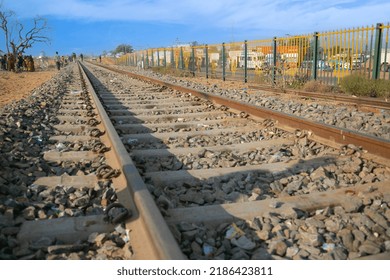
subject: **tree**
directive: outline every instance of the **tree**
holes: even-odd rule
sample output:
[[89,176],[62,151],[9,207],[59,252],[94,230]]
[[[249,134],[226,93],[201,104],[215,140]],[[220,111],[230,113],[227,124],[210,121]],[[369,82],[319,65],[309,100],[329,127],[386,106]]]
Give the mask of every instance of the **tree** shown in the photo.
[[14,16],[14,12],[12,11],[2,11],[2,6],[0,2],[0,28],[4,31],[6,47],[7,53],[9,53],[9,40],[10,32],[8,28],[8,24],[9,18],[13,17]]
[[114,54],[121,53],[121,52],[125,54],[127,53],[131,53],[135,51],[134,50],[132,46],[128,44],[121,44],[116,47],[116,48],[113,52]]
[[191,47],[199,46],[199,43],[196,41],[192,41],[190,44]]
[[7,53],[11,53],[11,51],[16,58],[17,53],[24,53],[25,50],[32,47],[36,43],[44,42],[45,44],[51,40],[44,34],[48,29],[47,20],[43,18],[38,16],[33,19],[32,28],[25,30],[25,26],[20,23],[17,19],[14,19],[16,16],[15,12],[8,10],[3,10],[0,2],[0,27],[4,33]]

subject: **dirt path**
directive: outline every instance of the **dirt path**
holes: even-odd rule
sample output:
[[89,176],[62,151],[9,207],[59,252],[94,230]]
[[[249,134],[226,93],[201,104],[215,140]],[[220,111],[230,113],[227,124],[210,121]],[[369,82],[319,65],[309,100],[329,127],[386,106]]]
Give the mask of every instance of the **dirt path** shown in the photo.
[[0,71],[0,108],[13,101],[16,101],[24,98],[30,95],[32,90],[36,88],[48,80],[51,79],[56,72],[55,70],[16,73],[4,71]]

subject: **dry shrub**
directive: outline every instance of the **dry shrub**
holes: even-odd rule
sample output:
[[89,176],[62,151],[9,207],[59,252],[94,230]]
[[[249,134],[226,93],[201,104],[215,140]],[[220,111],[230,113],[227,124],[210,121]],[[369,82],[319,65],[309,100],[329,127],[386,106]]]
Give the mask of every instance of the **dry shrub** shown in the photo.
[[181,74],[182,70],[174,68],[168,67],[160,66],[158,67],[152,67],[151,70],[158,73],[165,75],[167,75],[178,76],[176,77],[183,75]]
[[317,92],[322,93],[331,92],[333,91],[333,87],[329,85],[323,84],[322,82],[318,81],[310,81],[306,83],[305,83],[303,87],[303,90],[309,92]]

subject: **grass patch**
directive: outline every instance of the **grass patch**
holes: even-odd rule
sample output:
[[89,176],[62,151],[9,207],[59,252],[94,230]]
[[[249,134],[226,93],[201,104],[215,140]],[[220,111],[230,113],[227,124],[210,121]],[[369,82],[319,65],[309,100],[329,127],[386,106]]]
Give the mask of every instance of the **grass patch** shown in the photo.
[[362,75],[354,74],[343,78],[340,83],[340,87],[344,92],[358,96],[381,97],[390,97],[390,80],[375,80],[369,79]]
[[165,75],[169,75],[177,77],[193,77],[195,76],[194,72],[187,70],[180,69],[168,67],[161,66],[159,67],[152,67],[151,70],[158,73]]

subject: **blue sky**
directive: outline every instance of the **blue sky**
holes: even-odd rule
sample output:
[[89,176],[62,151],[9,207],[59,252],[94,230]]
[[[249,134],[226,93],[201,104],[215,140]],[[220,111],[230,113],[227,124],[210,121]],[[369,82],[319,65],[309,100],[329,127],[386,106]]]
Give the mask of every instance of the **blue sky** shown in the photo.
[[[271,38],[275,36],[306,34],[316,31],[328,31],[342,28],[366,26],[381,22],[386,23],[390,21],[390,0],[361,1],[339,0],[312,1],[288,0],[210,0],[206,1],[202,0],[0,0],[3,10],[13,10],[21,22],[27,25],[37,15],[47,18],[50,29],[47,34],[51,39],[50,44],[39,43],[27,50],[28,54],[37,55],[41,51],[45,51],[48,56],[53,55],[57,51],[61,54],[79,53],[96,55],[112,50],[121,43],[130,44],[136,49],[170,46],[177,43],[186,43],[194,41],[204,44]],[[0,30],[0,49],[5,50],[4,37]]]

